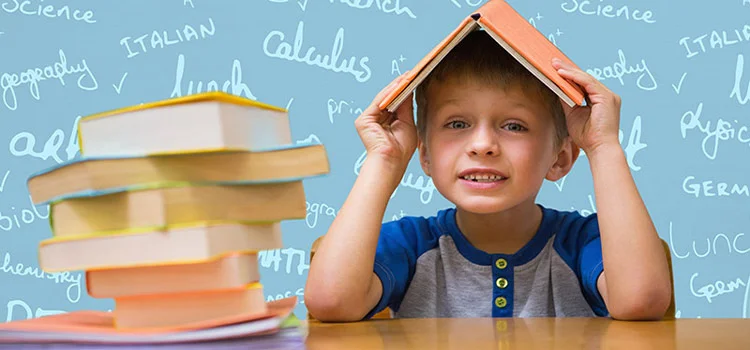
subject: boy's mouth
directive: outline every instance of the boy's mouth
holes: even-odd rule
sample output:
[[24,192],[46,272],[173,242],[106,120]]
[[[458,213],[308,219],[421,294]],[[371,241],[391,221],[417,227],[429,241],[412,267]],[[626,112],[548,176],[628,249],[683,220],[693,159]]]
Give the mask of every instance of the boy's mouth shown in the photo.
[[476,182],[484,182],[482,183],[501,181],[507,179],[503,174],[491,169],[469,169],[459,174],[459,178],[469,181]]
[[507,179],[504,177],[496,175],[484,174],[478,174],[476,175],[469,175],[461,177],[462,179],[470,181],[479,182],[492,182]]

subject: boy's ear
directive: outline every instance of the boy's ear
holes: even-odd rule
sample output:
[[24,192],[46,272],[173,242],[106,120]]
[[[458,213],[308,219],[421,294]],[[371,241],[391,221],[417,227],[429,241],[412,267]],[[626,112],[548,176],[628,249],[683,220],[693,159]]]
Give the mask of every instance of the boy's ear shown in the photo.
[[428,176],[430,176],[430,163],[429,154],[425,145],[421,137],[418,137],[417,145],[419,154],[420,164],[424,173]]
[[555,182],[568,174],[580,154],[580,147],[573,142],[570,137],[566,137],[561,146],[558,152],[556,161],[552,165],[547,174],[545,179]]

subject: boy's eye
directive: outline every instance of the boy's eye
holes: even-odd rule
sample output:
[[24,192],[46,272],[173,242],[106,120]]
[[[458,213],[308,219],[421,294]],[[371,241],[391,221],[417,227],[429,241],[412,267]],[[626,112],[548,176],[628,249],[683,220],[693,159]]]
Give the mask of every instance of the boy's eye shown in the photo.
[[525,130],[527,129],[523,126],[517,123],[510,123],[506,125],[506,127],[509,131],[516,132],[520,132]]
[[468,123],[462,121],[456,120],[457,121],[452,121],[448,123],[448,127],[453,128],[463,128],[468,127]]

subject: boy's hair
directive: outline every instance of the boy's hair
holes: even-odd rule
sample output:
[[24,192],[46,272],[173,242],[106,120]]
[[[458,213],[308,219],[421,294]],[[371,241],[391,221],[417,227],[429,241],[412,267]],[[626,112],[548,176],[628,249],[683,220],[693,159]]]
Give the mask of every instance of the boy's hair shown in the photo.
[[441,83],[452,78],[460,80],[467,79],[473,79],[481,83],[503,88],[521,88],[527,95],[543,104],[549,112],[555,125],[556,132],[555,145],[559,147],[563,139],[568,136],[567,125],[559,97],[547,87],[508,53],[488,34],[482,30],[472,32],[464,39],[438,64],[427,78],[416,89],[415,96],[417,107],[417,129],[419,137],[423,140],[426,132],[426,118],[428,103],[426,92],[431,85]]

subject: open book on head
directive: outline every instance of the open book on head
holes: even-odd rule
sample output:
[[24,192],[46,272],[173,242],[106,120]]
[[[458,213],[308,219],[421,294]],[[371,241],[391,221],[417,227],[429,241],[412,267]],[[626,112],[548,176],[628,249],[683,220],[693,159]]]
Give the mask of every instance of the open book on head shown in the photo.
[[569,64],[576,66],[568,57],[508,4],[505,0],[488,0],[488,2],[462,21],[459,26],[446,37],[424,57],[417,64],[394,90],[381,101],[379,105],[380,109],[386,109],[390,112],[394,112],[398,107],[432,71],[453,48],[470,33],[475,30],[484,30],[520,63],[571,107],[584,104],[584,92],[580,87],[560,76],[551,64],[552,58],[556,57]]

